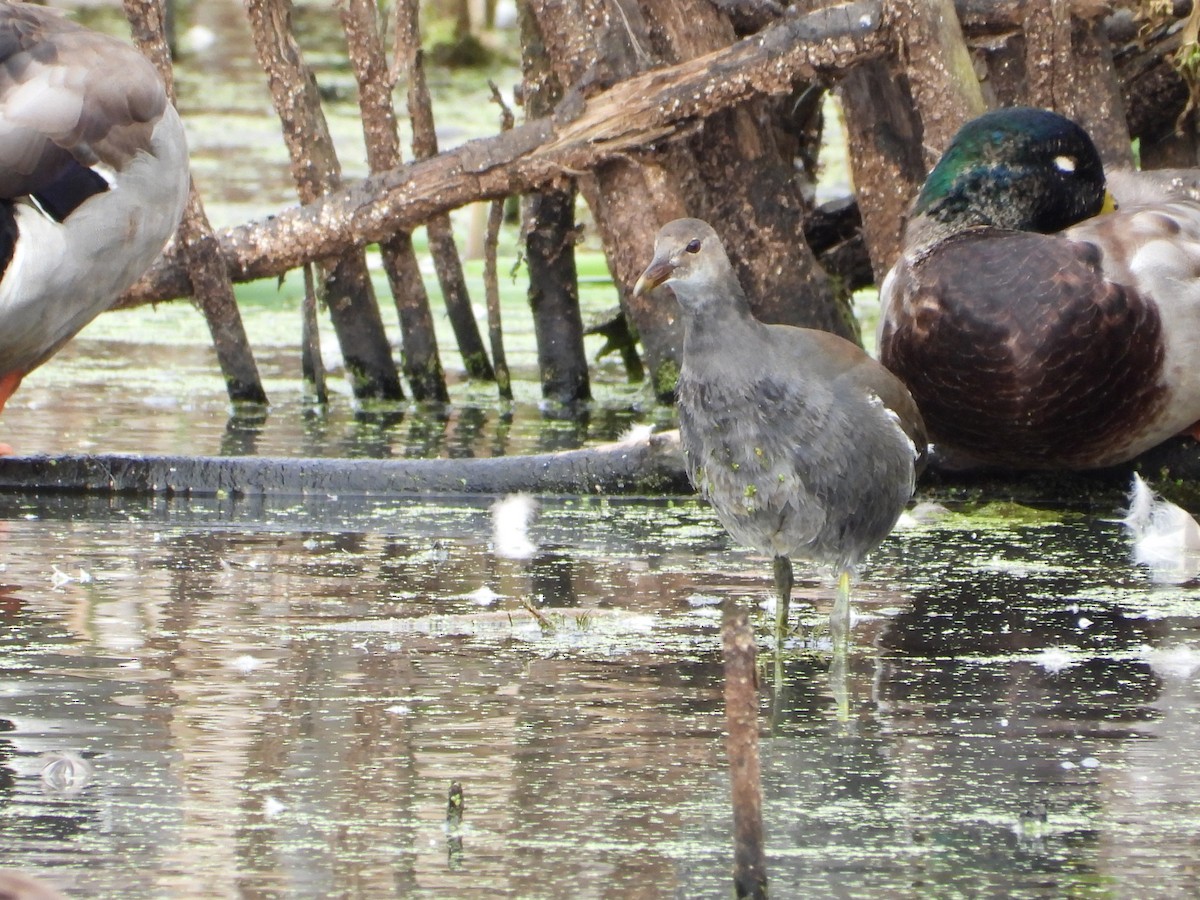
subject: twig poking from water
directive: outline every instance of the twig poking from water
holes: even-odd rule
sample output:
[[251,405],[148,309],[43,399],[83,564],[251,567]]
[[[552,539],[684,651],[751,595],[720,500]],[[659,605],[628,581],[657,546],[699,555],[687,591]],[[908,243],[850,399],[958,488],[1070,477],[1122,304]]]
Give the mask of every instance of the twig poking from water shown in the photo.
[[461,783],[457,781],[452,781],[449,790],[446,820],[447,838],[448,867],[452,869],[459,869],[462,863],[463,843],[461,828],[462,819],[465,811],[465,798]]
[[521,597],[519,601],[524,609],[534,618],[543,634],[548,634],[553,633],[556,629],[552,621],[533,604],[532,600],[527,597]]
[[[495,374],[501,399],[509,400],[513,398],[510,375],[504,351],[497,269],[497,259],[499,236],[504,214],[505,198],[492,200],[490,205],[484,247],[484,277],[490,341]],[[514,116],[494,82],[488,80],[492,100],[501,107],[501,132],[512,130],[514,123]]]
[[727,731],[727,751],[730,769],[734,828],[734,884],[737,897],[764,898],[768,895],[764,847],[758,732],[758,702],[754,636],[746,611],[732,599],[725,602],[722,633]]
[[301,357],[302,373],[304,380],[312,386],[317,403],[324,405],[328,403],[328,393],[326,383],[326,374],[321,353],[317,309],[317,300],[311,262],[303,267],[305,293],[302,310],[302,353]]

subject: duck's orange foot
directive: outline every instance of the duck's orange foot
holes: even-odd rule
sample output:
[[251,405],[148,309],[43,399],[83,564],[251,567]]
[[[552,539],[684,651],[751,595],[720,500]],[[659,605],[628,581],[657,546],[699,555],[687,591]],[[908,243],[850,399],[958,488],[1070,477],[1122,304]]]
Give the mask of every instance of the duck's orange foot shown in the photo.
[[1192,438],[1198,442],[1200,442],[1200,420],[1189,427],[1180,432],[1180,436],[1187,436]]
[[2,442],[0,442],[0,457],[11,456],[15,455],[16,451],[12,446]]

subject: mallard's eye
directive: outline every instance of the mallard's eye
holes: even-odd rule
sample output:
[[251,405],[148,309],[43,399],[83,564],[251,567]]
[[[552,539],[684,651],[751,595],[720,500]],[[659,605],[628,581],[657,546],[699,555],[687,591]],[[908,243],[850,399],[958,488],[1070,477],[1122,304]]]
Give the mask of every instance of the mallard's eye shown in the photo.
[[685,247],[686,252],[693,254],[698,253],[701,248],[701,241],[698,239],[693,239]]

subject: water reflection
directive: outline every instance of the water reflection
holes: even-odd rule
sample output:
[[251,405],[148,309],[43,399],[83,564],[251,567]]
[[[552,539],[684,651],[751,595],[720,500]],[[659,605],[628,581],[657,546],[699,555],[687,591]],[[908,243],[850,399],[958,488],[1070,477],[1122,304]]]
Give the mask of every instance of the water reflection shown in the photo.
[[[726,896],[730,823],[723,755],[718,599],[731,593],[754,605],[770,594],[766,564],[730,548],[710,513],[689,501],[544,500],[532,559],[501,559],[491,552],[488,501],[443,503],[415,500],[197,501],[0,498],[5,731],[0,731],[0,865],[37,873],[80,895]],[[860,612],[840,716],[824,657],[799,654],[784,659],[778,682],[764,658],[762,749],[769,873],[776,896],[1123,893],[1152,882],[1168,896],[1195,892],[1196,816],[1199,638],[1194,589],[1155,585],[1130,563],[1117,525],[1074,515],[1030,526],[955,517],[895,536],[880,550],[857,593]],[[90,770],[70,791],[46,784],[51,760],[81,760]],[[466,797],[460,821],[447,821],[448,791],[456,781]],[[810,577],[799,590],[823,608],[832,586]],[[537,607],[553,627],[542,629],[523,604]]]

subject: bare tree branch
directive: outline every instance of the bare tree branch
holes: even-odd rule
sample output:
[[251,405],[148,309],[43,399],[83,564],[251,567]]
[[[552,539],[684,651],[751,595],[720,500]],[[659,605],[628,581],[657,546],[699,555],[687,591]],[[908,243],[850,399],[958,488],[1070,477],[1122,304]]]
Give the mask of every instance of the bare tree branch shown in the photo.
[[[436,156],[369,177],[304,206],[287,209],[270,218],[224,230],[219,235],[222,253],[234,282],[281,275],[307,261],[336,255],[348,246],[379,242],[399,229],[414,229],[434,216],[473,202],[528,192],[566,172],[586,170],[609,158],[637,152],[713,111],[730,107],[751,97],[786,92],[797,79],[815,80],[834,76],[856,62],[883,55],[890,46],[880,24],[878,3],[865,0],[799,17],[787,17],[761,33],[687,62],[639,74],[586,101],[577,96],[565,99],[554,116],[529,121],[503,134],[470,142]],[[160,301],[186,295],[189,285],[176,251],[171,251],[124,298],[123,305]]]

